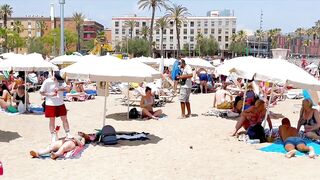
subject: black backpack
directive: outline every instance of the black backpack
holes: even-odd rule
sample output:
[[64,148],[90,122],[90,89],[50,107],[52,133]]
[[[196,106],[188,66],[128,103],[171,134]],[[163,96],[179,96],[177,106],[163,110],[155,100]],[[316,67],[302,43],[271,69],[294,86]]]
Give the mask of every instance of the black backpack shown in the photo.
[[107,125],[102,128],[100,138],[100,142],[104,145],[113,145],[117,144],[117,140],[116,133],[115,129],[112,126],[108,125]]
[[136,119],[140,117],[140,115],[137,109],[136,108],[132,108],[129,112],[129,118],[132,119]]

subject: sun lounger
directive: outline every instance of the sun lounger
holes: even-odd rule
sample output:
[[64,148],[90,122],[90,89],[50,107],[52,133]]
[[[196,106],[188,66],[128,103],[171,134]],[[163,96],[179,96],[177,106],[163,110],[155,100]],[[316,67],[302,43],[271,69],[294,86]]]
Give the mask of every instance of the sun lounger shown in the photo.
[[126,87],[122,87],[121,89],[121,93],[125,96],[122,98],[122,102],[126,103],[127,104],[132,105],[136,103],[140,103],[141,99],[141,95],[137,95],[135,94]]

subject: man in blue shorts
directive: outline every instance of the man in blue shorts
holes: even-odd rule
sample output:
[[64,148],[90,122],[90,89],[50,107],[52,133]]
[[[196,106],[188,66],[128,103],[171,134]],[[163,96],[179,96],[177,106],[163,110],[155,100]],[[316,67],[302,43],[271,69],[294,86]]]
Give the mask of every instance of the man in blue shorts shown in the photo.
[[305,141],[301,138],[300,138],[298,134],[298,130],[296,128],[292,127],[288,118],[284,118],[283,120],[282,118],[282,125],[279,126],[279,134],[284,144],[285,150],[289,152],[285,155],[288,158],[294,157],[297,150],[304,153],[310,153],[308,154],[310,158],[314,158],[315,156],[315,152],[313,148],[314,147],[308,146],[310,147],[307,146]]

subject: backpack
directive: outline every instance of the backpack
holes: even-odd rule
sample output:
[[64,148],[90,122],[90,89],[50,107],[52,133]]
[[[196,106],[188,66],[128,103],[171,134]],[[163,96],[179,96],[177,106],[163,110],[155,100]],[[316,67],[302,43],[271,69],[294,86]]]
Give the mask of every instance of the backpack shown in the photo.
[[136,108],[132,108],[129,112],[129,118],[132,119],[136,119],[140,117],[140,115],[137,109]]
[[115,129],[112,126],[108,125],[107,125],[102,128],[100,138],[100,142],[104,145],[113,145],[117,144],[117,140],[116,133]]

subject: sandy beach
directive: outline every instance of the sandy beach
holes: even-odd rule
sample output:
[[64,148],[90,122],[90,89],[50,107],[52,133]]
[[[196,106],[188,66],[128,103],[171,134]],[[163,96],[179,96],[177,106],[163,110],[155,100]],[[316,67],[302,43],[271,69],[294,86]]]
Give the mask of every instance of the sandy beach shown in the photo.
[[[256,149],[269,145],[267,144],[246,144],[230,136],[236,121],[200,115],[207,111],[212,105],[213,93],[203,95],[191,95],[192,112],[198,116],[185,119],[177,119],[180,112],[179,104],[175,98],[175,102],[166,104],[162,109],[168,118],[161,120],[126,120],[127,107],[122,105],[117,99],[120,95],[109,95],[107,106],[107,123],[113,126],[117,131],[140,132],[150,133],[148,141],[120,141],[118,145],[105,147],[91,145],[84,151],[79,159],[71,159],[54,161],[50,159],[32,159],[29,154],[30,149],[38,149],[47,146],[50,140],[50,136],[48,128],[48,120],[42,115],[25,115],[9,116],[0,112],[0,159],[4,167],[4,174],[0,179],[129,179],[255,179],[301,179],[307,177],[311,179],[319,179],[318,171],[319,159],[310,159],[306,157],[298,157],[290,159],[286,159],[283,154],[262,152]],[[90,133],[102,126],[103,97],[97,97],[96,99],[84,102],[67,102],[68,117],[73,135],[78,131],[82,131]],[[285,100],[270,110],[275,113],[279,113],[291,119],[295,126],[298,116],[295,112],[294,104],[301,104],[301,100]],[[41,104],[40,95],[36,93],[31,93],[31,102]],[[280,124],[280,119],[272,119],[275,125]],[[61,121],[57,119],[57,125],[61,125]],[[59,135],[64,136],[63,128]],[[14,139],[9,142],[3,142],[9,139]]]

